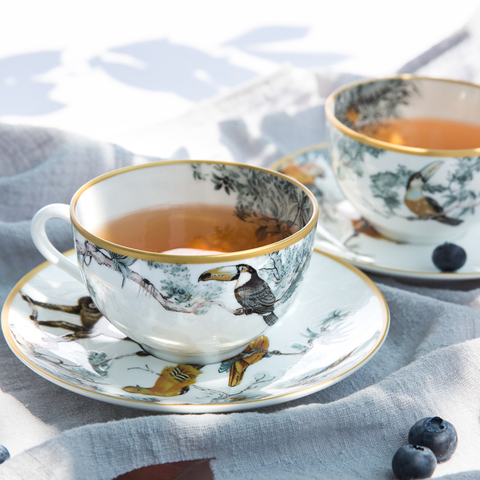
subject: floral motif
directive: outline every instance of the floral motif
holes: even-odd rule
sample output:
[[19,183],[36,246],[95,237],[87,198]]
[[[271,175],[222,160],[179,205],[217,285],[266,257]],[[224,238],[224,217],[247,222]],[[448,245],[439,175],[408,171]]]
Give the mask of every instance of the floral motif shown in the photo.
[[[357,176],[362,177],[363,175],[363,164],[365,160],[365,155],[370,155],[375,158],[379,158],[380,156],[385,154],[385,150],[380,149],[364,144],[346,136],[341,135],[335,143],[338,150],[339,159],[342,165],[349,168],[354,171]],[[331,130],[330,135],[335,135]]]
[[[468,214],[474,214],[479,202],[480,192],[471,187],[475,174],[480,172],[480,157],[461,157],[456,160],[454,167],[443,173],[444,183],[435,183],[430,180],[431,175],[421,174],[422,170],[429,168],[432,172],[445,163],[441,161],[430,163],[417,173],[403,165],[397,165],[396,171],[382,171],[370,176],[370,188],[374,197],[382,200],[385,208],[384,213],[389,216],[394,215],[400,215],[401,208],[405,203],[411,210],[407,199],[410,181],[415,175],[421,175],[421,191],[427,201],[435,207],[435,215],[417,215],[405,217],[410,220],[419,219],[432,219],[445,218],[445,213],[449,213],[448,219],[458,219]],[[458,225],[461,220],[455,220],[451,225]]]
[[118,272],[123,276],[122,287],[124,286],[125,280],[129,278],[131,274],[130,266],[134,264],[137,259],[118,254],[114,252],[108,251],[103,249],[107,254],[112,261],[112,266],[113,270]]
[[235,215],[243,221],[257,224],[256,236],[259,241],[269,237],[270,235],[284,238],[290,235],[292,226],[298,230],[304,227],[310,219],[312,214],[312,207],[308,197],[304,193],[291,183],[279,177],[266,174],[260,170],[231,168],[226,165],[216,165],[212,167],[201,164],[192,164],[193,176],[196,180],[205,181],[210,180],[213,184],[215,190],[222,190],[229,195],[236,194],[236,200]]
[[348,127],[357,130],[366,125],[386,119],[399,116],[398,108],[402,105],[408,105],[410,98],[415,95],[419,95],[419,90],[415,81],[398,78],[359,84],[343,91],[338,95],[335,101],[335,117]]
[[[389,80],[363,83],[341,92],[335,100],[334,109],[336,118],[347,127],[360,132],[367,126],[379,121],[400,116],[399,107],[408,104],[412,96],[421,94],[415,81],[402,79],[391,79]],[[352,169],[359,178],[363,176],[363,165],[366,154],[378,159],[386,151],[362,143],[347,136],[341,135],[329,126],[330,143],[336,146],[338,158],[342,165]],[[342,171],[337,172],[340,176]]]
[[475,214],[475,206],[479,203],[478,199],[480,195],[480,192],[474,190],[468,186],[473,181],[474,173],[480,172],[480,156],[474,157],[461,157],[457,159],[457,165],[455,170],[449,174],[448,178],[449,182],[446,187],[438,186],[436,190],[444,193],[446,200],[443,206],[446,208],[456,204],[461,205],[461,210],[458,216],[462,216],[468,213]]
[[414,172],[402,165],[398,165],[396,171],[384,171],[370,176],[370,186],[372,194],[376,198],[382,199],[387,212],[393,215],[398,208],[402,205],[405,192],[405,187],[409,178]]

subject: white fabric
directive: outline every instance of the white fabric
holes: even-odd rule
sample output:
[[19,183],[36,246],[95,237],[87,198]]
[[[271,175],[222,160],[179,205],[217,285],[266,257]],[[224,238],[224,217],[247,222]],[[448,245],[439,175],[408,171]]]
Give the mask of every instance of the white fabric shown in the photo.
[[[480,281],[432,285],[373,276],[384,294],[391,310],[391,329],[382,348],[365,366],[339,383],[305,398],[256,411],[226,414],[182,415],[153,414],[95,401],[61,389],[33,373],[15,358],[2,339],[0,343],[0,442],[10,450],[12,458],[0,466],[0,478],[38,480],[107,480],[144,465],[213,457],[211,464],[216,479],[332,479],[347,480],[392,478],[391,460],[398,447],[405,444],[409,427],[421,417],[439,415],[456,425],[460,444],[452,460],[438,466],[434,476],[454,480],[480,479],[479,428],[480,392]],[[323,101],[332,89],[354,78],[349,75],[328,75],[312,71],[292,71],[287,68],[224,97],[201,106],[176,121],[158,127],[167,145],[177,145],[176,158],[217,158],[266,165],[293,151],[324,140]],[[40,207],[51,202],[68,202],[76,188],[95,175],[124,165],[147,161],[120,148],[53,130],[0,125],[0,299],[1,303],[19,279],[42,261],[29,236],[29,220]],[[68,225],[53,224],[52,235],[61,250],[72,248]]]

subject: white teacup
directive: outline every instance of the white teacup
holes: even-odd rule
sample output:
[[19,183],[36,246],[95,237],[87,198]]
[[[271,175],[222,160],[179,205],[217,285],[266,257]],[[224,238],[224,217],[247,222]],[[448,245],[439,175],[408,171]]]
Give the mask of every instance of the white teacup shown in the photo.
[[[464,82],[402,75],[398,77],[358,82],[341,88],[329,96],[326,103],[327,133],[332,167],[338,183],[345,196],[361,214],[383,235],[398,241],[436,244],[456,238],[480,221],[480,86]],[[409,134],[399,128],[412,128]]]
[[[297,181],[272,171],[247,165],[209,161],[174,161],[151,163],[117,170],[98,177],[81,187],[73,198],[70,205],[55,204],[44,207],[32,219],[32,237],[39,251],[51,262],[85,284],[91,297],[102,314],[123,333],[138,343],[149,353],[175,363],[200,364],[217,362],[238,354],[249,343],[278,321],[291,305],[308,266],[313,249],[318,206],[313,195]],[[208,210],[210,206],[224,205],[247,226],[254,227],[257,238],[264,241],[265,245],[244,250],[222,253],[207,251],[178,250],[162,253],[134,248],[98,236],[104,226],[113,220],[150,209],[161,207],[170,208],[201,203]],[[52,246],[45,232],[45,222],[54,216],[71,221],[78,264],[73,263]],[[276,235],[275,240],[269,241],[269,235]],[[191,248],[180,243],[179,248]]]

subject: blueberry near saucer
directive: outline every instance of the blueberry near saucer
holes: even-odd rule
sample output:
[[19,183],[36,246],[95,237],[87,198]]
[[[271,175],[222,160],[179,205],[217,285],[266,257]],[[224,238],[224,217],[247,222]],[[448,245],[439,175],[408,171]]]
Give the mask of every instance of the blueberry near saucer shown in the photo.
[[432,255],[432,261],[437,268],[444,272],[453,272],[461,268],[466,263],[466,253],[463,248],[455,244],[445,242],[445,243],[435,248]]
[[431,450],[427,447],[409,444],[399,448],[392,459],[392,469],[395,476],[400,480],[406,480],[430,478],[433,474],[437,465],[437,459]]
[[434,453],[437,459],[438,463],[444,462],[450,459],[457,447],[457,434],[455,428],[451,423],[437,416],[423,418],[415,423],[411,428],[408,437],[409,443],[420,445],[427,447]]
[[7,448],[2,445],[0,445],[0,464],[4,463],[4,462],[10,458],[10,454]]

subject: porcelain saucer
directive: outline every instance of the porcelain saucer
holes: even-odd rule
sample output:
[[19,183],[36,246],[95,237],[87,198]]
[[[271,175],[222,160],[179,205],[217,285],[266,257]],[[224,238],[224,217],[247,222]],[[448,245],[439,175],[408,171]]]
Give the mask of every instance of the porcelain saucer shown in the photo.
[[319,250],[345,260],[365,271],[398,277],[448,281],[480,278],[480,248],[478,248],[478,239],[480,235],[480,225],[450,242],[461,246],[467,253],[467,260],[464,266],[455,272],[449,273],[439,271],[432,262],[432,252],[437,245],[429,245],[398,243],[381,236],[374,228],[365,221],[345,198],[337,185],[333,172],[330,166],[327,144],[323,143],[295,152],[273,164],[270,168],[291,176],[305,184],[315,195],[320,206],[319,225],[317,233],[316,246]]
[[149,355],[118,331],[100,314],[91,301],[84,286],[47,262],[34,269],[17,284],[8,297],[2,313],[2,327],[7,343],[17,357],[33,371],[55,384],[84,396],[119,405],[156,411],[186,413],[221,412],[250,409],[286,402],[314,393],[338,382],[365,364],[378,351],[389,329],[389,311],[384,298],[376,286],[367,276],[351,265],[315,250],[303,284],[295,303],[285,317],[255,340],[237,357],[212,365],[175,365]]

